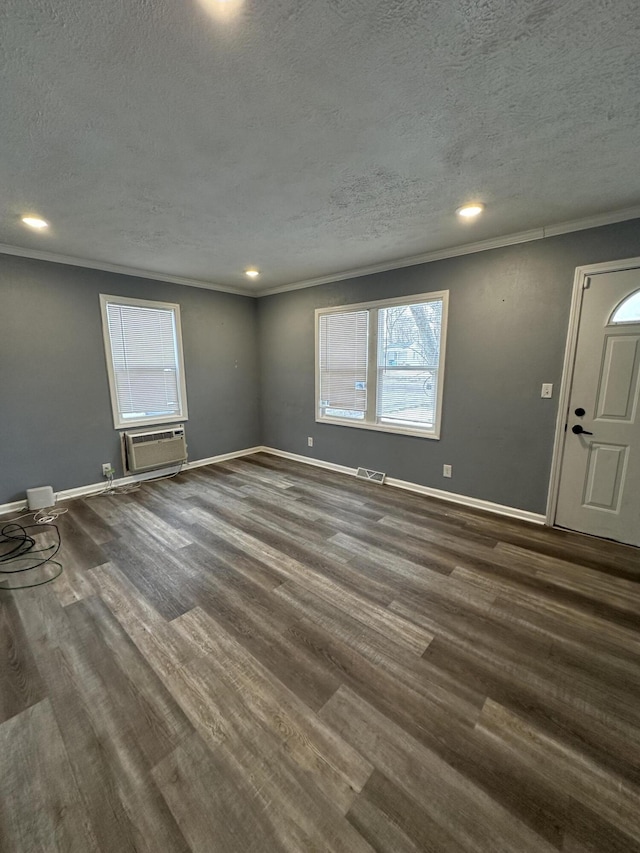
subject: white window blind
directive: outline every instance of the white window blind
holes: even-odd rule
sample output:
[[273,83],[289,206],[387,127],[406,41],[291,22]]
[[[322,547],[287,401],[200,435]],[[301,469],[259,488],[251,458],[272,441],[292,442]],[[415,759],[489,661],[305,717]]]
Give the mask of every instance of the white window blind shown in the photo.
[[361,420],[365,418],[367,401],[368,311],[363,311],[326,314],[320,318],[319,333],[319,366],[320,408],[321,416],[340,417]]
[[442,292],[393,300],[385,300],[337,309],[320,309],[316,312],[318,341],[316,357],[318,420],[365,428],[439,438],[441,415],[448,293]]
[[102,302],[106,352],[115,428],[181,420],[187,418],[178,305],[102,296]]

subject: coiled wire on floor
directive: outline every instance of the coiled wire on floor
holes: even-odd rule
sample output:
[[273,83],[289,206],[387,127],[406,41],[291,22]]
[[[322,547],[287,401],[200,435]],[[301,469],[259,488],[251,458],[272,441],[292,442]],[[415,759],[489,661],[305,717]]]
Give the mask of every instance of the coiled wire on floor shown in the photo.
[[[31,588],[44,585],[56,579],[61,574],[63,567],[61,563],[54,559],[61,547],[60,531],[55,523],[43,522],[25,525],[12,521],[4,524],[0,530],[0,590],[13,590]],[[33,535],[28,532],[36,529],[41,534],[47,527],[55,531],[56,541],[43,547],[36,547],[38,543]],[[11,582],[13,578],[17,579],[16,583]],[[42,569],[41,573],[36,571]]]

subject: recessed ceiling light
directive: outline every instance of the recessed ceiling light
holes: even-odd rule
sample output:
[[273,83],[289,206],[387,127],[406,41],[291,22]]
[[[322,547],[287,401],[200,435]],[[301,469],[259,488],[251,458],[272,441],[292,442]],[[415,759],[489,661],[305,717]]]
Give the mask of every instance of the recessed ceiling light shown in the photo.
[[23,216],[21,219],[22,222],[32,228],[40,230],[48,227],[50,225],[47,221],[35,216]]
[[471,219],[477,216],[483,212],[484,208],[484,204],[480,203],[475,203],[468,205],[466,205],[457,209],[457,214],[461,217],[467,219]]
[[198,0],[203,8],[214,18],[231,21],[238,16],[245,0]]
[[251,278],[255,278],[259,276],[260,274],[259,270],[258,270],[254,268],[250,268],[250,269],[245,270],[245,275]]

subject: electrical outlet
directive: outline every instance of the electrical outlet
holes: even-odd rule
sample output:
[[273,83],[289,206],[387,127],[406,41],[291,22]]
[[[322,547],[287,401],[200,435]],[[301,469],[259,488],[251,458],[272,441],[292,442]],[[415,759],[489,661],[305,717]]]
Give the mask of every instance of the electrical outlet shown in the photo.
[[103,463],[102,466],[102,472],[103,476],[109,476],[115,471],[112,467],[111,463]]
[[443,477],[447,478],[451,478],[452,476],[452,465],[448,464],[444,464],[443,467]]
[[309,447],[313,447],[314,440],[313,437],[309,436],[307,440],[308,446]]
[[542,383],[541,396],[543,398],[548,399],[552,398],[553,388],[553,383]]

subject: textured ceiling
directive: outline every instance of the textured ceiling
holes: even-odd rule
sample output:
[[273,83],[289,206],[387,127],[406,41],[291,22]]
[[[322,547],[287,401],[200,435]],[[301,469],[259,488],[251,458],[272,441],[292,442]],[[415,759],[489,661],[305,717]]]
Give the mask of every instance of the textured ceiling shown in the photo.
[[[247,0],[4,0],[0,11],[0,243],[256,290],[640,204],[640,14],[636,0]],[[480,222],[464,226],[455,219],[454,208],[476,198],[488,205]],[[33,210],[52,222],[47,234],[28,233],[17,217]],[[241,271],[252,263],[264,271],[259,284],[251,285]]]

